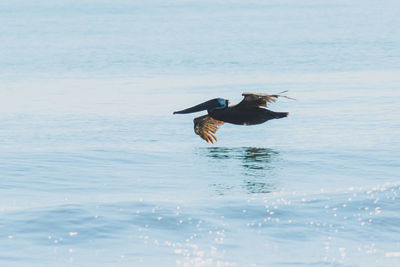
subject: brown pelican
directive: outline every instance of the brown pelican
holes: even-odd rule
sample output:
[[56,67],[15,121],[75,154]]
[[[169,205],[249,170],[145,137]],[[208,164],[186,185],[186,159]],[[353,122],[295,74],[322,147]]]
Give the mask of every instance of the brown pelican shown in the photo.
[[252,93],[243,93],[244,98],[238,105],[228,106],[229,101],[221,98],[216,98],[189,108],[174,112],[173,114],[184,114],[207,110],[208,114],[198,117],[194,119],[194,129],[195,133],[208,142],[213,143],[219,139],[214,135],[220,126],[226,122],[238,125],[253,125],[260,124],[272,119],[280,119],[288,116],[289,112],[274,112],[262,107],[267,107],[267,103],[275,102],[278,97],[292,98],[280,94],[287,92],[285,91],[279,94],[269,95],[270,94]]

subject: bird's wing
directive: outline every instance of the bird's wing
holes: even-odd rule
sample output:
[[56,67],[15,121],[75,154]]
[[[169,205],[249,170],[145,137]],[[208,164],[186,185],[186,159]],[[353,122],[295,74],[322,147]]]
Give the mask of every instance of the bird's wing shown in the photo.
[[280,97],[291,98],[281,94],[286,92],[288,91],[284,91],[279,94],[273,94],[273,95],[258,93],[244,93],[241,95],[245,97],[244,98],[237,106],[241,108],[251,108],[263,106],[263,107],[267,107],[267,104],[270,103],[275,102],[279,96]]
[[213,143],[218,140],[216,136],[214,135],[218,129],[220,125],[224,124],[224,122],[222,121],[216,120],[211,117],[208,115],[203,115],[205,116],[201,116],[194,119],[194,130],[196,134],[206,141],[209,142]]

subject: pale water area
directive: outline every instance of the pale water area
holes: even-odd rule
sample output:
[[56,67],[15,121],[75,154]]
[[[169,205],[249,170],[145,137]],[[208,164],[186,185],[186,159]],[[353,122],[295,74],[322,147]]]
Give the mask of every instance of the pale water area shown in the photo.
[[[93,0],[29,1],[18,0],[0,2],[0,230],[0,266],[400,266],[400,113],[400,4],[396,1],[333,1],[311,0],[287,1],[152,1]],[[285,90],[296,100],[282,99],[270,106],[270,110],[291,112],[289,117],[249,127],[224,124],[217,133],[218,144],[207,144],[193,132],[193,118],[203,114],[172,115],[173,111],[191,106],[215,97],[223,97],[234,103],[241,101],[243,91],[277,93]]]

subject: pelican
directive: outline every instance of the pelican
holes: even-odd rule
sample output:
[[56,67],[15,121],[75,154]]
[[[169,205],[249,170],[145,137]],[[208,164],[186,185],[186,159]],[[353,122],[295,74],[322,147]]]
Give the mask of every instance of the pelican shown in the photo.
[[261,107],[267,107],[267,104],[274,102],[280,97],[291,98],[281,94],[288,91],[285,91],[278,94],[247,93],[243,93],[244,99],[237,105],[228,106],[229,102],[228,100],[221,98],[216,98],[186,109],[173,112],[173,114],[185,114],[207,110],[208,114],[198,117],[194,119],[194,132],[206,141],[213,143],[218,140],[215,134],[219,127],[225,123],[229,123],[239,125],[252,125],[261,124],[269,120],[283,118],[288,116],[289,112],[275,112]]

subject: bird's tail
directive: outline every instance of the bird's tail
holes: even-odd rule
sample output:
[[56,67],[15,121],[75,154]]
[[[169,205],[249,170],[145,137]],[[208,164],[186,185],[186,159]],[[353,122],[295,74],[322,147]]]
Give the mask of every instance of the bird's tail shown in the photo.
[[274,118],[274,119],[278,119],[286,117],[289,115],[289,112],[273,112]]

